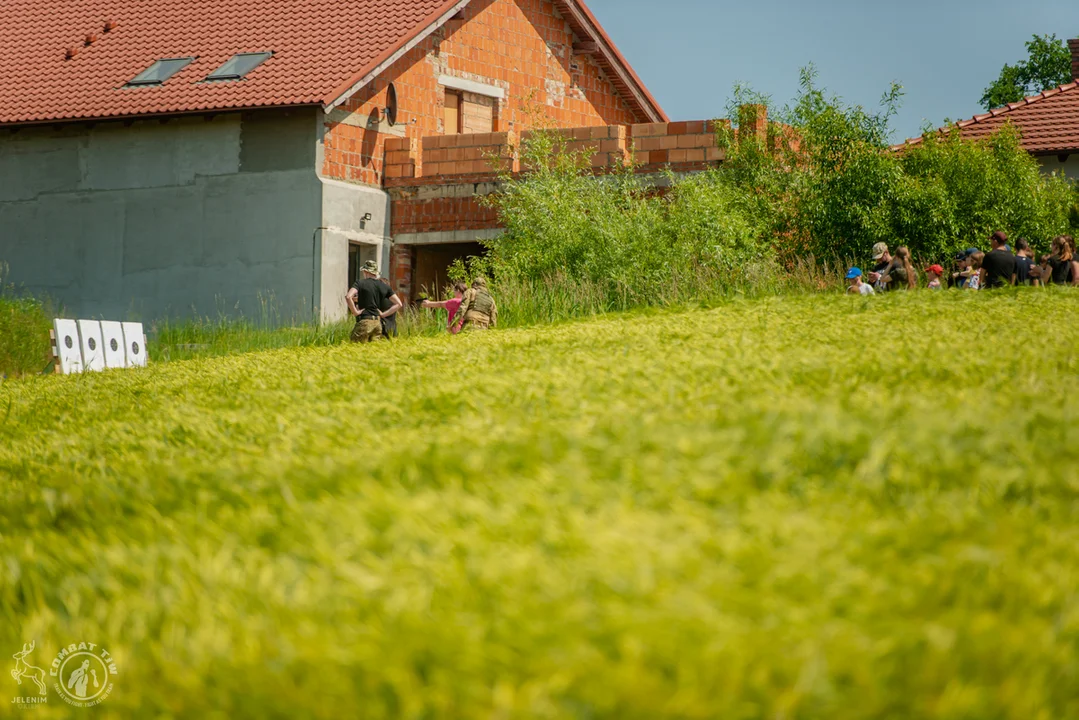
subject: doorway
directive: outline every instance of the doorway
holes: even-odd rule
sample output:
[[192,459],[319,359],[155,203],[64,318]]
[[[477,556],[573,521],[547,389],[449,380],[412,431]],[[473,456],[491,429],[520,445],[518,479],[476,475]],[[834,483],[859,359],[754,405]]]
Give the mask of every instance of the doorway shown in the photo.
[[426,293],[429,297],[441,299],[445,290],[450,284],[448,269],[457,260],[486,255],[486,251],[480,243],[461,243],[414,246],[415,254],[413,273],[413,296],[417,293]]
[[348,253],[348,281],[350,287],[360,279],[360,269],[364,263],[370,260],[378,261],[378,247],[368,244],[350,243]]

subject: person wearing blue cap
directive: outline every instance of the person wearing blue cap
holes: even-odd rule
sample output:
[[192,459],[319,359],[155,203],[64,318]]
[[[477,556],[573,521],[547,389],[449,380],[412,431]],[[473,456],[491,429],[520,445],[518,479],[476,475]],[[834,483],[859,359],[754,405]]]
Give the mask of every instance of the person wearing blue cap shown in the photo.
[[869,295],[874,295],[874,290],[872,286],[862,281],[863,274],[861,269],[853,266],[848,272],[846,276],[848,283],[848,293],[852,294]]

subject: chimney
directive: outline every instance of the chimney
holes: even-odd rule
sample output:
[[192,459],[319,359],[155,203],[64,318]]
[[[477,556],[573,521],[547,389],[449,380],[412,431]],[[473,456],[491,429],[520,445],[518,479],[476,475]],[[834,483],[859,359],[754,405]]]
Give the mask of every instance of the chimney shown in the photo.
[[1072,59],[1072,80],[1079,83],[1079,39],[1073,39],[1068,41]]

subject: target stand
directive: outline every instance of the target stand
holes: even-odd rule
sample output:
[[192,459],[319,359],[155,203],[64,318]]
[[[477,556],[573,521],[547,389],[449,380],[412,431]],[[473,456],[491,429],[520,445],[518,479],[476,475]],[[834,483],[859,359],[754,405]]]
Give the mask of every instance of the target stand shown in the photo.
[[72,374],[118,368],[143,367],[147,365],[146,337],[141,323],[125,323],[106,321],[54,319],[54,325],[50,332],[53,356],[58,374]]

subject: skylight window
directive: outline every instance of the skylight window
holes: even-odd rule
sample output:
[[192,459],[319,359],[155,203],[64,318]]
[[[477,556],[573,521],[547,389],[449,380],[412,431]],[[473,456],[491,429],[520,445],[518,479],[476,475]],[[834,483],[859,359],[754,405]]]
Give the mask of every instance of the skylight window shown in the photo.
[[241,53],[235,55],[223,65],[208,76],[206,81],[227,81],[244,79],[246,75],[273,56],[273,52],[258,52],[256,53]]
[[162,84],[178,72],[194,61],[194,57],[162,59],[156,61],[147,69],[127,83],[128,86],[156,86]]

